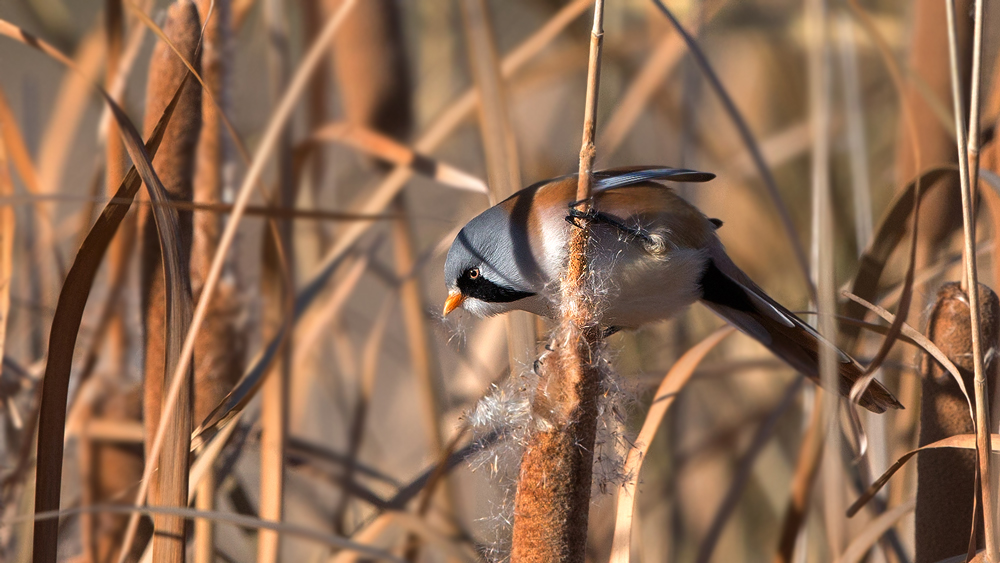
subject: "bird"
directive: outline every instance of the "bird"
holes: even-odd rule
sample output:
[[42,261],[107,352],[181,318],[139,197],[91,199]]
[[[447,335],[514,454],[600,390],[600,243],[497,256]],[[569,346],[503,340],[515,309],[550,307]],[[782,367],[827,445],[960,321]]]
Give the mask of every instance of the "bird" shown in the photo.
[[[853,384],[865,375],[865,368],[758,287],[730,258],[716,233],[723,221],[709,218],[663,182],[706,182],[715,178],[714,174],[664,166],[638,166],[594,171],[589,211],[578,211],[576,173],[534,183],[474,217],[459,232],[447,254],[444,271],[448,293],[443,310],[444,317],[460,307],[481,318],[519,309],[550,318],[558,317],[560,276],[566,268],[571,231],[585,220],[591,225],[588,264],[594,286],[600,288],[601,324],[607,335],[620,330],[629,330],[672,317],[698,301],[819,385],[819,347],[830,346],[838,358],[838,385],[840,394],[848,397]],[[876,414],[904,407],[879,381],[873,380],[858,403]]]

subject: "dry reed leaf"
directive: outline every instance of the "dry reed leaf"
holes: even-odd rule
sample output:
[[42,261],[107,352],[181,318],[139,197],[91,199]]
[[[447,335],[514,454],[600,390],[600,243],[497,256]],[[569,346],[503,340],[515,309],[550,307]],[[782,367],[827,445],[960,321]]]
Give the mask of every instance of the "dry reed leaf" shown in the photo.
[[[933,342],[904,322],[901,326],[901,333],[908,337],[925,352],[930,355],[951,374],[960,388],[967,401],[972,419],[975,419],[974,410],[971,399],[958,368],[953,363]],[[883,308],[868,302],[862,298],[849,292],[843,292],[843,295],[852,301],[873,312],[891,323],[895,320],[895,316]]]
[[[907,232],[907,224],[912,215],[917,181],[916,178],[899,191],[891,203],[875,231],[874,237],[865,253],[859,258],[858,269],[850,288],[849,292],[871,302],[876,296],[879,280],[890,256]],[[916,177],[926,188],[921,190],[921,199],[934,191],[942,183],[937,181],[945,176],[957,173],[957,166],[952,165],[929,168]],[[848,301],[844,306],[842,314],[847,317],[860,319],[864,317],[865,307]],[[852,343],[857,337],[859,328],[847,327],[840,332]]]
[[[907,461],[920,452],[925,450],[941,448],[954,448],[976,450],[976,434],[964,434],[947,438],[915,449],[908,452],[901,457],[866,490],[849,508],[847,512],[847,517],[853,517],[866,503],[872,499],[897,471],[905,465]],[[991,434],[991,441],[994,453],[1000,453],[1000,434]]]
[[677,360],[665,376],[657,389],[640,431],[626,457],[623,471],[627,478],[619,490],[617,512],[610,563],[630,563],[631,535],[639,475],[644,458],[667,411],[706,355],[725,338],[736,331],[733,327],[727,326],[714,332],[689,350]]
[[[68,274],[58,301],[50,335],[48,359],[39,415],[38,448],[39,461],[36,468],[36,512],[59,508],[64,426],[69,374],[73,355],[64,352],[74,348],[84,307],[98,267],[118,226],[128,209],[127,204],[108,205],[84,242]],[[147,185],[152,200],[165,200],[165,190],[153,170],[150,157],[131,121],[103,88],[91,82],[91,86],[99,92],[111,109],[124,137],[127,150],[135,165],[126,176],[115,197],[131,200],[140,186],[139,179]],[[184,309],[184,297],[178,286],[178,275],[176,221],[166,213],[161,213],[161,228],[166,230],[163,238],[169,275],[170,299],[178,305],[175,309]],[[75,72],[87,76],[73,61],[47,43],[4,20],[0,20],[0,33],[43,52]],[[58,535],[58,521],[37,521],[34,537],[35,562],[54,562],[57,555],[57,542],[50,540]],[[166,108],[150,140],[150,152],[156,152],[179,96],[179,90]]]
[[322,141],[336,141],[393,164],[410,168],[415,172],[433,179],[447,186],[483,194],[488,193],[488,188],[482,180],[447,163],[430,158],[387,136],[361,125],[344,122],[335,122],[319,127],[306,143]]
[[[36,469],[36,496],[35,511],[41,512],[58,508],[60,495],[64,424],[70,371],[72,366],[72,354],[65,351],[74,349],[84,308],[98,268],[118,226],[130,208],[124,204],[108,204],[82,245],[63,285],[52,323],[39,417],[38,444],[38,461]],[[154,179],[149,154],[156,153],[180,94],[178,89],[148,142],[148,148],[134,146],[139,135],[117,105],[115,115],[123,132],[127,133],[126,143],[134,161],[146,169],[141,175]],[[35,562],[55,563],[57,542],[50,540],[58,535],[58,519],[36,522],[35,539]],[[140,174],[134,165],[124,179],[115,197],[131,200],[141,186]],[[0,33],[11,30],[5,22],[0,22]],[[31,44],[38,41],[25,33],[25,40]]]
[[862,532],[853,538],[838,560],[838,563],[856,563],[862,560],[880,538],[902,518],[915,509],[916,499],[910,499],[905,502],[884,512],[866,524]]

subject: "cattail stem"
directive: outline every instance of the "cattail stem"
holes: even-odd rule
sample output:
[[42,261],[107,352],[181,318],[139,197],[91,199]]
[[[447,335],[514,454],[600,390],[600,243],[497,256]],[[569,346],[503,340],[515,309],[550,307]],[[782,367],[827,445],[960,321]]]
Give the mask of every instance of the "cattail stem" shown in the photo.
[[[982,486],[982,505],[985,516],[984,525],[986,554],[989,561],[998,561],[998,550],[996,532],[994,528],[994,500],[991,493],[990,480],[991,451],[990,432],[989,394],[984,374],[984,362],[981,337],[979,291],[968,291],[970,311],[972,351],[974,363],[974,380],[977,444]],[[968,288],[979,288],[978,280],[972,186],[970,182],[969,161],[962,152],[967,145],[966,132],[963,122],[965,116],[959,67],[957,41],[955,0],[947,0],[947,16],[953,104],[961,187],[964,241],[963,255]]]
[[[589,232],[586,222],[581,222],[580,228],[574,229],[570,241],[568,269],[561,283],[562,322],[557,334],[558,346],[553,360],[543,364],[534,410],[544,428],[530,438],[524,454],[516,496],[511,561],[515,563],[536,562],[581,563],[585,560],[600,377],[598,353],[601,342],[596,313],[585,289]],[[584,210],[589,209],[595,148],[596,115],[603,30],[604,0],[596,0],[591,38],[584,126],[580,159],[577,198]]]

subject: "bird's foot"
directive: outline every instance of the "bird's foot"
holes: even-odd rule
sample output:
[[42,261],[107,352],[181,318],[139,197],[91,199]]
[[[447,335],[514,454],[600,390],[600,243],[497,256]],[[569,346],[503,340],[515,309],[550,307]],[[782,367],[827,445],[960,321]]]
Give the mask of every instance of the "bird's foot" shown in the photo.
[[569,205],[569,209],[566,221],[575,227],[580,228],[584,227],[578,222],[582,220],[609,225],[627,236],[641,239],[648,246],[655,246],[659,244],[653,235],[644,229],[637,227],[630,227],[619,220],[606,214],[597,211],[592,207],[584,211],[576,207],[587,200],[574,201]]

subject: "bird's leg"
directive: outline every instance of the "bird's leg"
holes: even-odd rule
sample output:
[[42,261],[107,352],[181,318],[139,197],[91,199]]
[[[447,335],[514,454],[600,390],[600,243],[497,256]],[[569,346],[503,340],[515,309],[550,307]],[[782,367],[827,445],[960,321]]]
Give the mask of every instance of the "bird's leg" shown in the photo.
[[578,228],[582,227],[578,222],[580,219],[610,225],[626,235],[642,239],[648,245],[656,245],[657,241],[646,230],[636,227],[629,227],[619,220],[601,212],[597,211],[592,207],[586,211],[578,210],[577,206],[585,200],[572,202],[569,206],[569,211],[565,221]]

